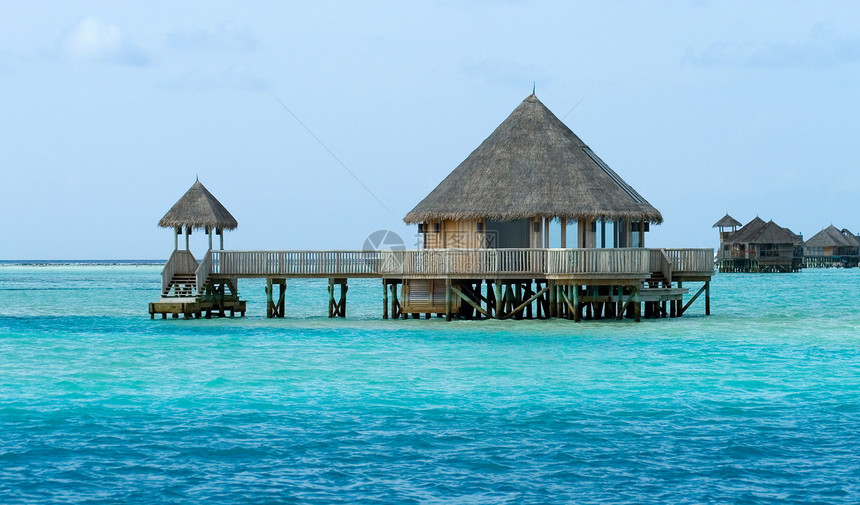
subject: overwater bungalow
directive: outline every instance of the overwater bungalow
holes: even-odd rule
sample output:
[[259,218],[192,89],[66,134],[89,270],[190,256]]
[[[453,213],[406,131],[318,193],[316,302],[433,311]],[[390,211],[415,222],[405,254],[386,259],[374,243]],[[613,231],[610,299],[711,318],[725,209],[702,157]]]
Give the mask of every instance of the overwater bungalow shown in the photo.
[[798,272],[803,266],[803,240],[801,235],[795,234],[787,228],[782,227],[771,221],[766,222],[757,216],[738,230],[725,236],[721,241],[717,263],[720,272]]
[[[423,242],[418,250],[326,251],[227,251],[211,247],[199,264],[191,264],[188,255],[176,252],[163,271],[164,292],[161,301],[150,305],[150,315],[195,317],[224,314],[228,302],[240,303],[237,290],[239,278],[266,278],[267,317],[283,317],[287,278],[328,278],[329,317],[345,317],[349,278],[382,279],[382,318],[430,317],[515,319],[561,317],[575,320],[681,316],[700,295],[704,294],[704,314],[710,314],[709,287],[713,269],[713,249],[645,249],[646,232],[664,219],[652,205],[618,175],[532,94],[524,100],[499,127],[405,217],[405,222],[417,224]],[[171,306],[171,281],[180,269],[186,276],[196,265],[193,293],[199,305]],[[177,251],[179,227],[195,226],[217,231],[225,226],[225,222],[187,219],[164,221],[176,231],[175,247]],[[684,282],[701,282],[698,291],[686,300]],[[549,229],[557,227],[560,247],[550,249]],[[567,237],[569,228],[576,236]]]
[[860,258],[860,238],[847,229],[839,229],[831,224],[806,241],[804,245],[804,267],[809,268],[850,267],[856,267]]

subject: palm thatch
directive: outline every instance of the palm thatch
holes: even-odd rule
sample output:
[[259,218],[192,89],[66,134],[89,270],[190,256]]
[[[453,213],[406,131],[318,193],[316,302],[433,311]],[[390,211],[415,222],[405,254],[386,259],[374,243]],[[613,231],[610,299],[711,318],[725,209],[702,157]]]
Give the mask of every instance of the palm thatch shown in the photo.
[[408,223],[439,220],[470,220],[475,219],[514,220],[534,217],[597,220],[627,219],[661,223],[663,219],[660,213],[607,165],[533,94],[524,100],[496,130],[403,219]]
[[854,248],[860,246],[860,240],[847,229],[840,230],[831,224],[830,226],[822,230],[805,242],[807,247],[845,247]]
[[231,230],[237,228],[238,224],[236,220],[230,213],[200,182],[196,181],[191,187],[161,219],[158,224],[161,227],[169,228],[178,227],[190,227],[194,229],[226,229]]
[[732,217],[728,214],[727,214],[713,225],[714,228],[718,228],[737,227],[743,224]]
[[791,230],[780,226],[772,221],[764,222],[761,218],[757,217],[751,221],[726,239],[726,242],[740,244],[786,244],[801,245],[803,241],[801,236],[793,233]]

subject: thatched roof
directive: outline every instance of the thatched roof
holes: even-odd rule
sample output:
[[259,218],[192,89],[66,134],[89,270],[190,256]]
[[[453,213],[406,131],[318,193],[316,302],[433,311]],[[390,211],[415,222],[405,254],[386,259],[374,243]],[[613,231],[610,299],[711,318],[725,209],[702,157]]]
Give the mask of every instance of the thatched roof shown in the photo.
[[445,219],[460,220],[483,219],[510,220],[538,217],[597,220],[628,219],[659,223],[663,220],[661,214],[608,166],[578,137],[532,94],[523,101],[496,130],[403,219],[408,223]]
[[161,227],[185,227],[189,226],[195,229],[207,228],[214,229],[235,229],[239,225],[230,212],[197,180],[191,187],[173,206],[157,224]]
[[737,227],[743,224],[732,217],[728,214],[727,214],[713,225],[714,228],[721,227]]
[[856,247],[860,246],[860,241],[847,229],[840,230],[832,225],[819,232],[809,239],[805,243],[807,247]]
[[802,237],[792,232],[788,229],[780,226],[772,221],[765,222],[758,217],[751,221],[726,239],[726,241],[732,243],[751,244],[783,244],[788,243],[798,245],[802,244]]

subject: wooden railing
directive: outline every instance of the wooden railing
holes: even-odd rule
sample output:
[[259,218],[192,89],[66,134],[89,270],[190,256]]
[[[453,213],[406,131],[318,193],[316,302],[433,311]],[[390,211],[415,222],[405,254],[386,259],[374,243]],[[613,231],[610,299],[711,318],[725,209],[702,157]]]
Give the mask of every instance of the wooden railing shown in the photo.
[[212,250],[211,255],[211,273],[218,274],[242,276],[246,275],[255,276],[326,276],[377,275],[380,271],[380,251],[232,251]]
[[426,249],[420,250],[382,251],[381,273],[387,275],[480,275],[487,274],[524,275],[543,275],[546,271],[547,249]]
[[641,275],[650,273],[650,250],[641,248],[609,248],[605,249],[549,249],[549,270],[545,273],[554,274],[568,274]]
[[208,275],[247,277],[366,277],[429,276],[517,276],[572,275],[641,276],[660,271],[671,278],[671,272],[683,270],[702,272],[713,270],[713,249],[671,249],[618,248],[614,249],[442,249],[363,251],[209,251],[198,269],[198,289],[202,290]]
[[665,249],[666,254],[673,265],[673,272],[684,273],[688,272],[695,273],[700,273],[713,272],[714,268],[714,249],[708,248],[694,248],[692,249]]
[[192,253],[186,250],[180,250],[178,249],[174,251],[162,270],[162,293],[166,292],[175,274],[194,274],[198,268],[198,264]]
[[202,294],[208,279],[209,274],[213,272],[212,250],[209,250],[201,261],[199,266],[196,271],[196,285],[198,294]]

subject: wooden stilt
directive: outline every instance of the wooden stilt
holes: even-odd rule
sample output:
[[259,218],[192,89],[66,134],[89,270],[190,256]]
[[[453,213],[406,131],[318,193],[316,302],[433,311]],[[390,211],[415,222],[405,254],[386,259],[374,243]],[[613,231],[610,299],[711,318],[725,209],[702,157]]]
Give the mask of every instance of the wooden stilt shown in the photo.
[[705,315],[710,315],[711,312],[710,307],[710,281],[705,281]]
[[386,284],[386,280],[382,278],[383,294],[383,319],[388,319],[389,312],[388,303],[389,305],[388,294],[388,287]]
[[494,281],[495,304],[496,304],[494,315],[495,319],[501,319],[503,314],[503,304],[504,302],[502,292],[502,287],[501,283],[498,279]]
[[451,314],[452,306],[452,301],[451,294],[452,296],[451,285],[451,280],[449,277],[446,281],[445,298],[446,298],[445,315],[446,321],[452,321],[452,312]]

